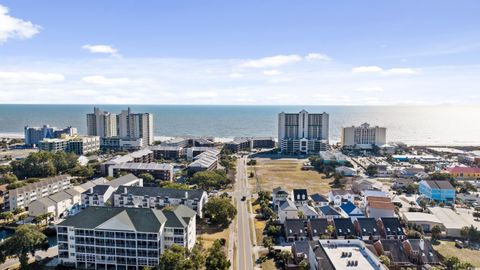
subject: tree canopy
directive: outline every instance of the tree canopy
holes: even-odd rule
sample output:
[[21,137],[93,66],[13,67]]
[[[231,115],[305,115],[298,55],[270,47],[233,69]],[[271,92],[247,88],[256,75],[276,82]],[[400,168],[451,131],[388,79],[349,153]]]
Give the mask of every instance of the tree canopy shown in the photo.
[[203,209],[205,215],[210,218],[211,222],[215,224],[228,225],[231,221],[237,214],[237,210],[229,198],[223,198],[217,197],[219,198],[211,198],[205,205]]
[[223,250],[223,246],[225,241],[221,241],[217,238],[212,246],[208,251],[208,255],[206,259],[206,264],[205,262],[206,269],[213,270],[228,270],[231,264],[227,257],[226,256]]
[[41,151],[41,152],[32,153],[26,158],[24,160],[14,161],[11,163],[12,171],[19,179],[35,177],[46,177],[53,176],[59,173],[64,173],[71,169],[75,168],[78,164],[78,160],[77,156],[73,153],[61,152],[56,152],[54,153]]
[[195,173],[189,180],[190,184],[195,184],[199,186],[201,188],[205,190],[219,189],[224,188],[231,183],[230,179],[227,177],[226,173],[220,170],[215,170],[217,171],[203,171]]
[[37,250],[48,250],[48,241],[46,236],[39,230],[37,226],[28,224],[26,225],[20,225],[15,231],[14,235],[6,239],[0,246],[0,263],[3,263],[6,259],[7,256],[14,256],[18,257],[21,265],[20,269],[28,269],[28,256],[30,253],[33,257]]

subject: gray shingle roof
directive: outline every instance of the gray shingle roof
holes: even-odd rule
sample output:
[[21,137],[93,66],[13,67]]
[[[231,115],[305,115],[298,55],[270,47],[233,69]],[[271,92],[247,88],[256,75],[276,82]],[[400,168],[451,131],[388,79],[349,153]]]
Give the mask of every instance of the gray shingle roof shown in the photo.
[[162,211],[157,209],[143,208],[105,207],[90,206],[76,215],[69,217],[57,226],[71,226],[76,228],[91,229],[97,228],[101,229],[139,231],[140,232],[159,232],[163,223],[164,225],[167,220]]
[[290,236],[294,235],[299,236],[307,236],[307,232],[305,228],[305,224],[307,220],[303,219],[286,219],[284,225],[284,229],[287,236],[287,237]]
[[363,236],[368,236],[373,235],[371,236],[376,236],[380,235],[380,232],[377,225],[375,218],[357,218],[357,221],[359,225],[360,230],[360,234]]
[[188,190],[176,189],[172,188],[150,187],[127,186],[122,186],[116,190],[113,194],[125,194],[125,187],[128,195],[129,194],[136,196],[143,196],[147,195],[151,197],[159,197],[163,198],[167,197],[172,198],[185,198],[187,192],[189,199],[200,200],[203,195],[204,195],[204,191],[200,189]]
[[122,185],[128,184],[128,183],[137,179],[139,179],[138,177],[130,173],[131,174],[128,174],[112,180],[108,182],[108,185],[113,186],[111,187],[117,188]]
[[187,227],[190,220],[190,219],[195,218],[196,214],[196,212],[189,208],[183,205],[180,205],[173,207],[173,209],[165,209],[162,211],[165,216],[167,219],[165,227],[172,227],[183,228]]

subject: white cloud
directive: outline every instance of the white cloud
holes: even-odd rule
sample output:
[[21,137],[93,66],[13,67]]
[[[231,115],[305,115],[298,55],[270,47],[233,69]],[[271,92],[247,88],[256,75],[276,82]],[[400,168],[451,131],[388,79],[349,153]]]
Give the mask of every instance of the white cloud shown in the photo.
[[239,73],[233,73],[229,74],[229,77],[235,79],[244,77],[243,76],[243,74]]
[[383,71],[384,70],[380,67],[376,66],[360,66],[358,67],[354,67],[352,70],[353,73],[378,73]]
[[[354,74],[351,69],[353,66],[332,61],[312,68],[312,64],[304,60],[288,67],[245,70],[237,70],[241,60],[234,59],[117,58],[98,59],[89,58],[69,61],[64,59],[30,60],[20,58],[13,61],[0,61],[0,103],[49,103],[114,104],[118,103],[143,104],[265,104],[331,105],[340,104],[348,105],[379,104],[385,105],[402,103],[415,104],[422,102],[429,104],[442,104],[447,102],[480,105],[480,96],[478,92],[480,65],[428,67],[416,67],[415,71],[421,72],[421,76],[388,76],[383,74],[389,69],[370,74]],[[282,75],[267,77],[262,71],[275,70],[284,71]],[[238,73],[244,75],[242,79],[233,79],[228,75]],[[451,89],[456,89],[454,101],[451,97]],[[368,99],[375,96],[378,100]],[[33,70],[38,72],[23,72]]]
[[292,54],[294,55],[280,55],[251,60],[246,61],[241,64],[240,67],[247,68],[263,68],[276,67],[293,63],[298,62],[302,60],[302,59],[303,58],[298,55]]
[[65,79],[63,74],[55,73],[30,72],[29,72],[0,72],[0,82],[7,83],[45,83],[60,82]]
[[263,74],[266,76],[274,76],[279,75],[282,73],[278,70],[267,70],[263,71]]
[[354,67],[352,70],[353,73],[375,73],[387,76],[406,75],[414,75],[419,73],[415,70],[411,68],[394,68],[388,69],[386,70],[378,66],[361,66],[357,67]]
[[414,75],[419,73],[415,70],[410,68],[391,68],[393,69],[386,70],[384,73],[384,75]]
[[124,85],[130,83],[130,79],[122,77],[116,78],[108,78],[104,76],[100,75],[94,75],[92,76],[87,76],[82,78],[82,81],[89,84],[105,86],[113,86]]
[[305,58],[306,60],[311,61],[330,61],[332,60],[328,55],[319,53],[310,53],[305,56]]
[[378,86],[373,86],[375,87],[362,87],[355,89],[356,91],[361,92],[381,92],[385,90],[383,88]]
[[83,46],[82,45],[82,49],[88,50],[90,53],[94,53],[109,54],[112,56],[119,56],[118,51],[118,50],[113,47],[109,45],[100,45],[102,44],[94,45],[87,44]]
[[13,17],[8,14],[9,12],[8,8],[0,4],[0,44],[1,44],[12,38],[26,39],[30,38],[39,32],[41,28],[40,26],[36,25],[29,21],[24,21],[24,20]]

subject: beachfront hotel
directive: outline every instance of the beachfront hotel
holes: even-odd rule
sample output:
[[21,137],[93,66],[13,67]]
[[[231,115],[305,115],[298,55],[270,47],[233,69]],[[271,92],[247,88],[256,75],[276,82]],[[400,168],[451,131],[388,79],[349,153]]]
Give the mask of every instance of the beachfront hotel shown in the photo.
[[87,131],[88,135],[97,136],[104,138],[117,137],[127,139],[136,139],[141,138],[144,145],[152,145],[154,140],[153,133],[153,115],[149,113],[132,113],[130,108],[123,110],[119,115],[103,111],[98,108],[94,108],[94,113],[87,114]]
[[183,205],[180,205],[167,209],[108,207],[90,207],[79,213],[68,218],[56,226],[58,243],[59,263],[66,266],[84,269],[144,269],[144,267],[154,267],[158,265],[160,256],[164,250],[174,244],[190,249],[195,245],[196,235],[196,212]]
[[60,138],[65,135],[68,136],[75,136],[78,132],[76,128],[70,126],[63,129],[59,129],[55,127],[52,127],[48,125],[44,125],[41,127],[32,127],[26,126],[24,127],[25,145],[28,146],[34,146],[38,145],[41,141],[45,139],[49,139]]
[[381,146],[386,144],[386,128],[377,126],[370,126],[367,122],[359,126],[343,127],[342,129],[341,142],[342,146],[346,148],[357,149],[371,149],[375,146]]
[[329,137],[329,115],[326,113],[309,113],[305,110],[303,110],[298,113],[280,113],[278,117],[278,137],[280,146],[282,153],[289,154],[307,154],[311,153],[318,154],[318,152],[327,150]]

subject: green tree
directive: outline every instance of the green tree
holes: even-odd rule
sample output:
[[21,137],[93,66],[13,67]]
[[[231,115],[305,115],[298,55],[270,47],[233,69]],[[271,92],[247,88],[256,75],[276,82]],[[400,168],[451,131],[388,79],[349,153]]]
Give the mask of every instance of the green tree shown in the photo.
[[1,165],[0,168],[0,174],[4,174],[12,171],[12,167],[9,165]]
[[231,264],[224,252],[222,242],[217,239],[212,246],[208,251],[208,255],[206,259],[206,263],[205,265],[208,270],[228,270]]
[[212,223],[217,224],[228,225],[231,221],[237,214],[237,210],[229,198],[211,198],[204,206],[203,210],[205,215],[209,217]]
[[302,270],[308,270],[310,268],[308,260],[304,259],[298,264],[299,269]]
[[1,212],[0,215],[0,219],[4,220],[8,223],[10,221],[14,219],[15,215],[11,212]]
[[279,234],[281,230],[281,228],[282,227],[278,226],[271,224],[272,225],[268,225],[267,230],[267,234],[271,236],[275,236]]
[[160,186],[163,188],[182,189],[180,190],[189,190],[192,188],[186,184],[173,182],[165,181],[164,181],[160,183]]
[[377,166],[373,165],[369,165],[366,170],[366,174],[370,176],[375,176],[378,172]]
[[15,231],[14,235],[6,239],[0,246],[0,250],[2,250],[0,257],[0,263],[4,262],[7,256],[15,256],[19,258],[20,264],[20,269],[29,269],[28,262],[28,256],[30,253],[33,257],[37,250],[48,250],[48,241],[46,236],[39,230],[37,226],[33,225],[20,225]]
[[158,269],[161,270],[188,270],[193,269],[192,263],[186,256],[186,249],[178,245],[174,244],[170,248],[166,249],[160,257]]
[[197,241],[195,245],[190,252],[189,256],[193,266],[193,269],[198,270],[202,269],[205,265],[206,261],[205,251],[202,240],[201,239],[197,240]]
[[264,237],[262,242],[264,247],[268,249],[269,252],[273,251],[272,250],[274,245],[273,238],[269,236],[265,237]]
[[416,192],[418,188],[416,184],[411,183],[407,185],[406,189],[406,193],[408,194],[412,194],[416,193]]
[[389,258],[390,257],[388,257],[385,255],[381,255],[380,257],[379,255],[379,259],[388,269],[390,266],[391,262]]
[[431,230],[432,238],[434,241],[438,240],[442,231],[442,230],[438,225],[434,225],[436,226],[433,226]]
[[17,181],[18,181],[18,179],[16,175],[12,173],[8,172],[10,173],[7,173],[3,174],[3,175],[0,180],[2,182],[7,184],[11,184]]
[[147,182],[151,182],[155,181],[155,178],[149,173],[142,173],[144,174],[140,174],[139,177],[143,179],[143,181],[149,183]]
[[95,171],[93,167],[89,165],[85,166],[82,166],[78,165],[68,171],[73,176],[77,176],[85,179],[89,179],[93,177],[95,173]]
[[292,253],[290,251],[286,250],[282,250],[279,255],[279,257],[278,255],[279,259],[283,262],[284,266],[292,256]]
[[466,270],[473,269],[473,265],[471,263],[467,262],[461,262],[458,257],[453,256],[445,258],[444,263],[447,269],[452,270]]
[[201,189],[208,190],[225,188],[227,185],[232,184],[230,180],[227,176],[225,172],[218,170],[214,171],[204,171],[195,173],[189,180],[190,183],[198,185]]

